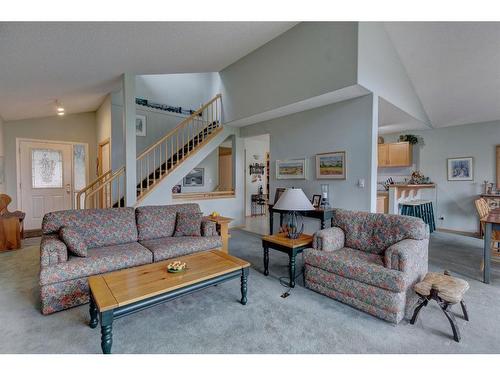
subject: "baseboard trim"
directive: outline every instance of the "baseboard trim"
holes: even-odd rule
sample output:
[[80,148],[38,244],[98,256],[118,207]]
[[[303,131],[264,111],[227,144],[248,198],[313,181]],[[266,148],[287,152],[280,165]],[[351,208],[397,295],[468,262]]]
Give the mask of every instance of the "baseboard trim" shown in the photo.
[[479,233],[475,232],[464,231],[460,231],[451,229],[443,228],[437,228],[436,231],[447,233],[450,233],[459,235],[468,236],[466,237],[480,238]]
[[24,233],[24,238],[31,238],[38,237],[42,236],[42,230],[40,229],[35,229],[33,230],[25,230]]

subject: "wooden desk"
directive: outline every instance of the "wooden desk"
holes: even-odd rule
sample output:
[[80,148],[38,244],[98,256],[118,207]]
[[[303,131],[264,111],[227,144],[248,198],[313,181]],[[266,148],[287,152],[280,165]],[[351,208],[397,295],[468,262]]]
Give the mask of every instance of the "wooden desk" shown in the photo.
[[[300,211],[300,214],[305,217],[314,218],[320,220],[321,224],[321,229],[326,229],[326,221],[328,220],[332,221],[334,214],[335,210],[333,207],[328,209],[318,209],[307,211]],[[274,213],[280,213],[280,228],[283,224],[283,216],[289,211],[274,209],[272,204],[268,204],[270,216],[269,214],[270,230],[269,232],[271,236],[273,233]]]
[[491,253],[491,244],[492,234],[493,230],[500,230],[500,208],[496,208],[491,211],[489,215],[480,220],[485,224],[484,246],[483,253],[484,263],[483,278],[483,282],[489,284],[490,282]]

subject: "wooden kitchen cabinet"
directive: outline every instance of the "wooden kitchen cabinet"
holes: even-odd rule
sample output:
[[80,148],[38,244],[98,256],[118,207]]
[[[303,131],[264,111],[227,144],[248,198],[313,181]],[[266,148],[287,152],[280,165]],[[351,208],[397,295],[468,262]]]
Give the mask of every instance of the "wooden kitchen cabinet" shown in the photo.
[[399,142],[395,143],[379,144],[378,147],[378,167],[406,167],[412,165],[412,145],[407,142]]

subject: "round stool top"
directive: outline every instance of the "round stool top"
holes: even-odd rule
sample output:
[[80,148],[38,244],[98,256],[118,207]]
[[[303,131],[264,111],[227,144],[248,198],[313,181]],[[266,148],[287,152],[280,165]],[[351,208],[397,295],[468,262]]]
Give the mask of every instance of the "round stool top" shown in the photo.
[[429,271],[421,282],[417,283],[414,287],[415,292],[423,296],[428,296],[433,286],[438,290],[438,297],[449,303],[457,303],[461,301],[465,292],[469,289],[469,284],[464,280],[454,277],[438,273],[430,272]]

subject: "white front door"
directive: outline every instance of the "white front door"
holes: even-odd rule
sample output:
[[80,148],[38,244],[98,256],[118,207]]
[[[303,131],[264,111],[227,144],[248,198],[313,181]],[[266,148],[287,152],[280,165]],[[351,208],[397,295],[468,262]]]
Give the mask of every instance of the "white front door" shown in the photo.
[[61,210],[72,209],[72,144],[66,144],[43,142],[20,141],[20,179],[21,201],[21,210],[27,214],[24,223],[26,229],[40,229],[43,217],[46,213]]

